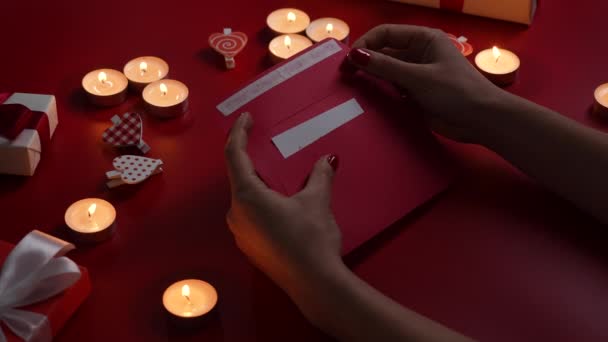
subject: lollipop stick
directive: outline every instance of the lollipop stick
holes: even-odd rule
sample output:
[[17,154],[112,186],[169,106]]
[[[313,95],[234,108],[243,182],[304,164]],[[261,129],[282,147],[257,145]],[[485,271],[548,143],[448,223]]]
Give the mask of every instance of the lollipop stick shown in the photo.
[[236,60],[232,57],[225,57],[226,68],[229,69],[234,69],[236,64],[235,61]]

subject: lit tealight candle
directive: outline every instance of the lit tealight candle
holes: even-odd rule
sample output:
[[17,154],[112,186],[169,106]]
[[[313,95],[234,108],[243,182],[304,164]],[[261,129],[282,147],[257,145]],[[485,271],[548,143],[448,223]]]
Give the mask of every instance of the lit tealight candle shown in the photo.
[[350,31],[349,26],[343,21],[339,19],[333,18],[322,18],[315,20],[310,24],[306,30],[307,36],[314,42],[319,42],[327,38],[333,38],[342,42],[347,43]]
[[295,34],[291,34],[287,35],[283,35],[275,37],[270,43],[269,46],[270,55],[273,62],[277,63],[289,58],[311,46],[312,42],[307,38],[301,35]]
[[149,56],[134,58],[124,66],[123,71],[133,88],[141,91],[146,85],[155,81],[163,79],[167,76],[169,69],[168,64],[163,60],[157,57]]
[[143,98],[148,106],[150,113],[159,117],[166,118],[176,117],[186,113],[188,106],[188,97],[189,91],[186,85],[176,80],[165,79],[151,83],[145,87],[142,93]]
[[511,84],[515,81],[520,65],[520,58],[512,52],[504,49],[500,49],[496,46],[491,49],[487,49],[479,52],[475,58],[475,63],[478,68],[489,80],[498,85],[503,86]]
[[82,85],[85,90],[86,91],[90,101],[94,104],[102,106],[114,106],[126,101],[128,81],[124,74],[119,71],[112,69],[100,69],[92,71],[85,75],[82,81]]
[[104,240],[111,236],[115,228],[116,212],[114,207],[108,202],[102,199],[94,198],[87,198],[74,203],[66,210],[65,217],[65,221],[67,225],[78,239],[84,242],[99,242]]
[[218,295],[214,287],[208,283],[204,281],[193,279],[187,279],[175,283],[169,286],[165,291],[162,298],[165,309],[170,313],[178,317],[185,318],[190,318],[199,317],[207,313],[213,309],[217,303]]
[[285,8],[276,10],[269,14],[267,18],[267,24],[270,29],[277,34],[287,34],[304,32],[310,23],[310,17],[304,12],[294,8]]
[[605,83],[596,88],[594,95],[595,100],[593,110],[594,114],[603,119],[608,119],[608,83]]

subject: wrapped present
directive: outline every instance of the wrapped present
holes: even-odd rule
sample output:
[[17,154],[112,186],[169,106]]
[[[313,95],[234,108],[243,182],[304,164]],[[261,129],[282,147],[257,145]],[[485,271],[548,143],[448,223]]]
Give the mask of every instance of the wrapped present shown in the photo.
[[399,2],[449,10],[475,15],[508,21],[530,25],[535,13],[537,5],[537,0],[510,0],[506,1],[502,0],[392,0]]
[[56,128],[58,121],[55,97],[51,95],[16,93],[0,93],[0,173],[32,176],[40,160],[42,151],[49,142]]
[[63,326],[89,294],[91,289],[89,277],[86,269],[78,266],[71,260],[63,255],[75,246],[39,231],[34,230],[24,237],[16,246],[0,241],[0,262],[3,262],[0,274],[0,341],[51,341],[53,337]]

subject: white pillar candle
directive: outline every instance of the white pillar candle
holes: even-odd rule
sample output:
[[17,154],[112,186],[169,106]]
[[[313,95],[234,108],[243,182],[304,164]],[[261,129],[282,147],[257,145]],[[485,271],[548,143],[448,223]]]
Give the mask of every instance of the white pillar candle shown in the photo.
[[290,34],[286,35],[281,35],[274,38],[270,43],[268,48],[270,53],[271,60],[275,63],[277,63],[289,58],[304,50],[312,45],[312,43],[309,39],[304,36],[296,34]]
[[176,80],[165,79],[165,80],[156,81],[147,85],[142,92],[142,96],[148,107],[150,114],[163,118],[170,118],[179,116],[185,113],[188,107],[188,99],[189,91],[186,85]]
[[87,92],[89,99],[93,104],[103,106],[114,106],[126,101],[128,81],[124,74],[119,71],[112,69],[99,69],[90,72],[83,77],[82,81],[82,85],[85,91]]
[[348,25],[343,21],[339,19],[335,18],[321,18],[311,22],[306,31],[307,36],[314,42],[319,42],[327,38],[333,38],[339,41],[346,43],[348,40],[350,29]]
[[199,317],[207,313],[213,309],[217,303],[218,299],[218,295],[214,287],[207,282],[195,279],[186,279],[175,283],[169,286],[165,291],[162,298],[163,305],[167,311],[177,317],[184,318],[192,318]]
[[160,58],[152,56],[146,56],[133,59],[124,66],[123,71],[133,88],[140,91],[148,84],[158,80],[164,79],[167,75],[169,71],[169,67],[167,63]]
[[110,237],[113,233],[115,227],[116,215],[116,210],[110,203],[102,199],[96,198],[85,198],[74,203],[66,210],[64,218],[67,225],[75,237],[79,240],[85,242],[100,242]]
[[594,103],[593,112],[599,117],[603,119],[608,119],[608,83],[605,83],[596,88],[594,95],[594,99],[595,99]]
[[515,81],[520,65],[520,60],[518,56],[509,50],[501,49],[494,47],[493,48],[484,50],[478,53],[475,58],[475,63],[478,68],[489,80],[498,85],[501,86],[509,85]]
[[310,18],[306,13],[298,9],[292,8],[282,8],[274,11],[267,16],[267,25],[270,29],[272,31],[277,34],[288,34],[304,32],[310,23]]

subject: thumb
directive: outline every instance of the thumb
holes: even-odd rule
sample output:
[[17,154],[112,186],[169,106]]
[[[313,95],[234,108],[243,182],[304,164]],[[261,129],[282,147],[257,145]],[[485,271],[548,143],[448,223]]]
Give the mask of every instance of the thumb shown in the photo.
[[305,188],[300,193],[304,195],[322,195],[323,198],[329,201],[331,194],[332,183],[335,172],[338,166],[338,157],[334,155],[329,155],[323,157],[316,162],[306,184]]
[[419,64],[409,63],[382,53],[360,48],[357,48],[350,51],[348,55],[349,60],[359,68],[371,74],[406,88],[415,84],[420,80],[424,78],[425,70],[425,66]]

